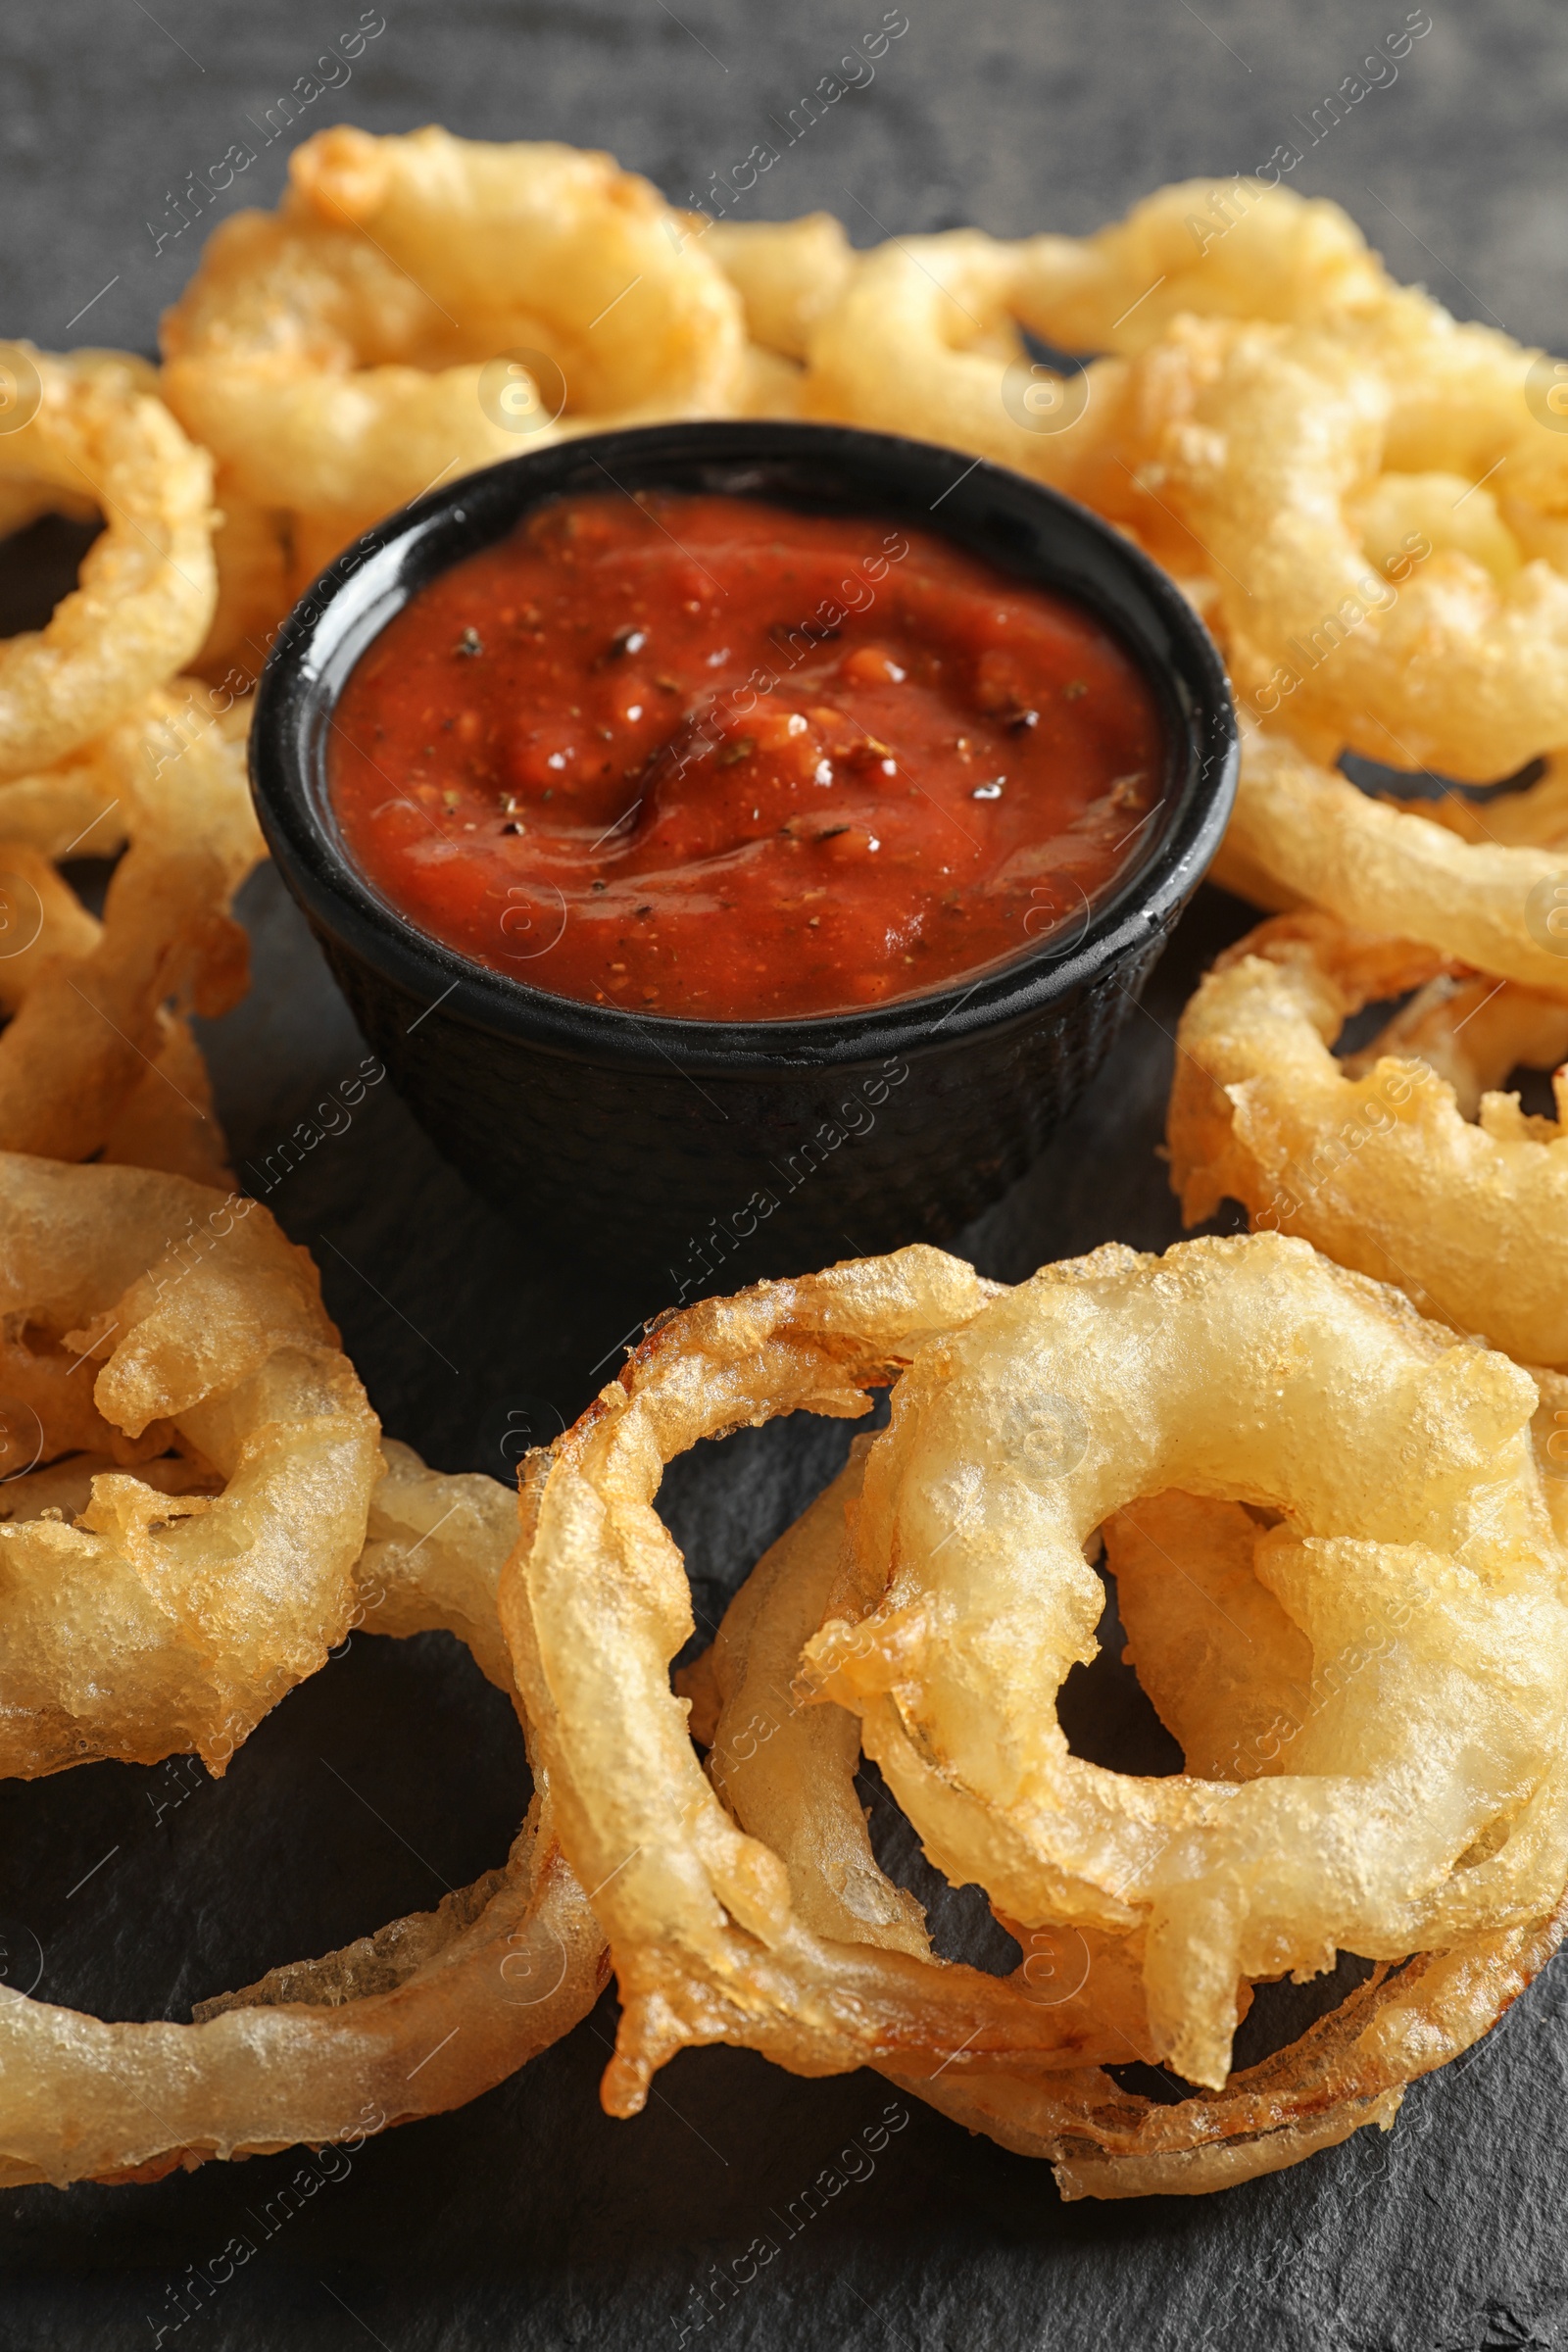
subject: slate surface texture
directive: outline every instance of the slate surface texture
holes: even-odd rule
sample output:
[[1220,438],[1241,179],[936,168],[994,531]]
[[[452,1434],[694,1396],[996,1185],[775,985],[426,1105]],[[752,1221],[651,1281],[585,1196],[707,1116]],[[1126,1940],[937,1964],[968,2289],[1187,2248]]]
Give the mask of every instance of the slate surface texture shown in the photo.
[[[596,2103],[613,2002],[530,2069],[463,2112],[374,2139],[269,2233],[257,2223],[300,2162],[291,2155],[129,2188],[0,2193],[0,2349],[441,2348],[676,2346],[1155,2352],[1465,2352],[1560,2343],[1568,2315],[1568,1980],[1555,1968],[1478,2050],[1410,2095],[1399,2126],[1216,2199],[1062,2207],[1046,2173],[917,2110],[873,2159],[850,2155],[890,2098],[871,2076],[807,2083],[728,2050],[682,2056],[636,2124],[609,2123]],[[1431,31],[1329,130],[1313,112],[1406,17],[1399,0],[1209,1],[906,0],[909,24],[862,87],[785,152],[749,203],[778,216],[828,206],[866,243],[894,228],[1089,229],[1163,179],[1259,166],[1285,141],[1304,151],[1294,184],[1342,199],[1393,262],[1458,311],[1563,349],[1568,306],[1557,136],[1568,71],[1568,23],[1543,6],[1431,0]],[[59,0],[0,15],[0,316],[7,333],[147,348],[213,215],[173,236],[171,195],[239,139],[261,153],[219,209],[275,198],[292,140],[337,118],[393,130],[434,119],[478,137],[556,137],[611,149],[683,202],[702,197],[883,15],[878,0],[385,0],[348,79],[270,138],[269,110],[359,18],[356,1]],[[420,1907],[502,1859],[524,1799],[521,1742],[504,1705],[444,1637],[398,1645],[364,1638],[275,1712],[220,1785],[193,1767],[97,1767],[0,1792],[0,1923],[13,1975],[37,1947],[40,1993],[117,2017],[187,2017],[191,2001]],[[663,1301],[608,1295],[469,1196],[384,1087],[270,1196],[284,1225],[318,1253],[330,1304],[387,1426],[443,1467],[498,1470],[508,1416],[545,1437],[577,1407],[626,1326]],[[1244,925],[1245,911],[1210,891],[1197,905],[1096,1093],[1027,1181],[968,1238],[986,1270],[1007,1276],[1111,1237],[1157,1249],[1178,1234],[1156,1152],[1177,1009],[1206,956]],[[234,1152],[254,1170],[364,1053],[300,921],[268,872],[245,895],[257,951],[254,994],[208,1041]],[[748,1436],[678,1465],[665,1495],[708,1621],[760,1548],[831,1471],[843,1433],[807,1422]],[[711,2281],[764,2230],[779,2251],[741,2292],[714,2300]],[[856,2178],[793,2234],[780,2220],[825,2167]],[[238,2230],[258,2252],[216,2293],[188,2284]],[[943,1906],[949,1948],[974,1947],[972,1908]],[[886,1850],[920,1865],[884,1816]]]

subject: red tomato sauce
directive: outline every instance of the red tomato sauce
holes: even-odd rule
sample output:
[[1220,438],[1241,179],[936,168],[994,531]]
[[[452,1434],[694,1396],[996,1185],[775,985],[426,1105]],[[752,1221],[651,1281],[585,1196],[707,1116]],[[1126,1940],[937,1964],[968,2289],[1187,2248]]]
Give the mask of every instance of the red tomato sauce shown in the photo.
[[1081,607],[1007,576],[930,534],[862,515],[812,515],[738,497],[605,493],[557,501],[419,591],[363,656],[340,701],[330,759],[331,796],[347,852],[378,892],[421,929],[484,965],[555,994],[641,1013],[714,1020],[793,1017],[882,1004],[976,974],[1054,934],[1066,936],[1142,844],[1164,784],[1165,745],[1152,691],[1123,646]]

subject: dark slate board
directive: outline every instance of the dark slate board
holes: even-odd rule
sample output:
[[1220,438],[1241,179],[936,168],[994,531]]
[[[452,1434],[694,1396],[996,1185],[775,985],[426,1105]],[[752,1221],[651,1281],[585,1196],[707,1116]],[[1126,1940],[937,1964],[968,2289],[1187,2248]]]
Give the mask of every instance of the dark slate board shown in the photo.
[[[686,2053],[638,2123],[611,2124],[596,2104],[613,2000],[563,2044],[469,2109],[370,2141],[280,2227],[268,2211],[298,2156],[211,2168],[147,2188],[0,2194],[0,2349],[180,2347],[639,2347],[686,2340],[806,2352],[844,2344],[1079,2352],[1086,2346],[1447,2352],[1558,2344],[1568,2307],[1564,1980],[1553,1970],[1482,2047],[1411,2095],[1398,2127],[1216,2199],[1062,2207],[1046,2173],[917,2109],[873,2157],[865,2135],[891,2100],[875,2077],[803,2083],[743,2053]],[[1562,346],[1568,315],[1555,137],[1568,29],[1524,0],[1461,11],[1435,0],[1433,31],[1315,147],[1311,114],[1405,14],[1394,5],[1068,6],[1067,0],[906,1],[911,24],[876,71],[761,181],[758,211],[838,210],[865,242],[891,227],[1089,228],[1163,178],[1257,165],[1284,139],[1309,149],[1296,183],[1346,200],[1403,275],[1426,278],[1456,309]],[[219,1785],[195,1767],[96,1768],[0,1791],[0,1927],[9,1981],[114,2017],[185,2017],[193,2000],[432,1902],[502,1858],[525,1795],[521,1743],[507,1710],[451,1642],[353,1639],[345,1654],[275,1711]],[[615,1359],[615,1342],[661,1299],[618,1296],[473,1200],[384,1087],[269,1194],[267,1158],[364,1052],[305,932],[269,872],[247,889],[257,986],[208,1041],[232,1147],[290,1232],[318,1253],[330,1304],[387,1426],[442,1466],[503,1469],[497,1440],[510,1424],[548,1437]],[[224,153],[360,13],[288,0],[259,9],[63,1],[0,19],[3,326],[51,345],[88,338],[146,347],[206,223],[152,250],[169,190]],[[576,7],[385,0],[386,27],[297,129],[344,117],[389,130],[434,118],[476,136],[555,135],[611,147],[683,200],[744,155],[883,13],[879,7],[608,0]],[[1203,893],[1097,1091],[1033,1173],[966,1241],[983,1266],[1005,1277],[1110,1237],[1162,1248],[1178,1231],[1156,1152],[1178,1007],[1204,960],[1248,919],[1234,902]],[[672,1472],[664,1501],[689,1556],[701,1621],[833,1467],[844,1432],[801,1421],[704,1449]],[[216,2294],[177,2290],[239,2231],[260,2249]],[[272,141],[226,201],[272,201],[291,134]],[[1125,1700],[1108,1655],[1076,1710],[1090,1724]],[[713,2287],[760,2232],[779,2250],[735,2293]],[[942,1904],[946,1948],[976,1948],[973,1902]],[[798,2200],[826,2167],[849,2183],[808,2224]],[[879,1809],[883,1850],[918,1878],[911,1840]],[[1147,1769],[1164,1769],[1148,1720],[1127,1726]]]

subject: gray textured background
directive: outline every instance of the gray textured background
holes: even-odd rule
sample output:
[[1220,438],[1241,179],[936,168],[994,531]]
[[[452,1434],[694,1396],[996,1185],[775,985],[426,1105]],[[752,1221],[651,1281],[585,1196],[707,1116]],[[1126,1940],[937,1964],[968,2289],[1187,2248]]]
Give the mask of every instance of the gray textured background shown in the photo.
[[[854,93],[760,180],[752,204],[780,217],[823,205],[842,214],[856,238],[970,220],[1002,233],[1089,229],[1163,179],[1247,169],[1267,159],[1378,40],[1405,22],[1402,0],[1137,5],[1137,0],[909,0],[910,32],[888,49],[871,87]],[[192,5],[192,0],[57,0],[3,12],[0,163],[7,328],[52,346],[68,336],[140,345],[194,265],[202,221],[156,253],[146,223],[165,220],[167,193],[255,129],[250,126],[362,13],[358,4]],[[882,4],[692,0],[673,13],[658,0],[555,0],[548,6],[384,0],[385,32],[368,44],[347,84],[304,112],[300,132],[342,118],[388,131],[435,119],[475,137],[552,137],[607,147],[681,201],[741,159],[883,13]],[[1521,337],[1560,342],[1568,330],[1568,251],[1562,237],[1555,136],[1568,89],[1568,33],[1548,0],[1433,0],[1433,30],[1410,49],[1394,85],[1374,92],[1305,157],[1294,184],[1345,202],[1402,276],[1421,279],[1461,315],[1497,318]],[[274,201],[290,138],[266,149],[220,205]]]
[[[700,2337],[739,2347],[1255,2347],[1447,2352],[1558,2344],[1568,2316],[1564,1981],[1553,1971],[1476,2053],[1412,2093],[1399,2127],[1216,2200],[1061,2208],[1045,2173],[924,2115]],[[873,2078],[806,2084],[730,2051],[683,2056],[637,2124],[610,2125],[595,2103],[610,2004],[565,2043],[469,2110],[376,2141],[177,2332],[169,2289],[292,2172],[286,2157],[129,2189],[0,2194],[0,2347],[182,2347],[673,2345],[711,2264],[730,2260],[885,2104]],[[42,1950],[41,1994],[122,2016],[188,2016],[190,2001],[430,1901],[502,1857],[522,1799],[515,1729],[450,1643],[363,1641],[273,1715],[220,1785],[106,1765],[0,1794],[0,1928],[8,1951]],[[1261,163],[1406,13],[1389,6],[908,0],[910,27],[860,90],[787,154],[752,201],[778,215],[827,205],[865,242],[887,227],[1088,228],[1164,178]],[[0,327],[51,346],[89,338],[147,348],[209,221],[153,249],[171,190],[220,156],[360,14],[358,7],[68,0],[0,17]],[[385,130],[437,119],[471,136],[553,136],[609,147],[683,202],[737,160],[882,16],[881,5],[415,5],[385,0],[386,27],[298,129],[345,118]],[[449,1468],[484,1463],[497,1417],[517,1403],[548,1436],[615,1331],[525,1233],[475,1204],[384,1089],[280,1188],[272,1205],[323,1263],[329,1299],[388,1427]],[[1432,4],[1433,26],[1383,88],[1309,151],[1294,181],[1346,202],[1399,272],[1528,339],[1568,346],[1568,270],[1556,137],[1568,69],[1568,24],[1547,6]],[[1155,1157],[1175,1011],[1239,910],[1206,893],[1094,1100],[971,1247],[999,1274],[1111,1237],[1161,1247],[1177,1230]],[[358,1042],[295,916],[266,874],[246,896],[258,951],[254,996],[209,1042],[235,1152],[259,1160],[360,1054]],[[757,1434],[678,1469],[669,1498],[708,1613],[822,1475],[831,1444],[805,1426]],[[225,201],[272,201],[289,139],[277,138]]]

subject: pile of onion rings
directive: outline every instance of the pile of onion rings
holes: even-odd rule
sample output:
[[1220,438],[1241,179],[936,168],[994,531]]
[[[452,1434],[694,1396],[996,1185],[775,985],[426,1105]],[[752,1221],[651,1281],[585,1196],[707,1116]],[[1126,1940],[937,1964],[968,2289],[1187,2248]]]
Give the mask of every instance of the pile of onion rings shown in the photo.
[[[109,884],[101,924],[88,912],[46,855],[24,840],[0,838],[0,888],[5,892],[9,945],[0,961],[0,1005],[11,1018],[0,1037],[0,1148],[73,1159],[98,1156],[225,1182],[222,1144],[201,1056],[185,1016],[186,1007],[212,1017],[229,1009],[249,986],[248,941],[227,910],[235,890],[265,852],[249,800],[244,761],[245,710],[213,710],[204,690],[188,681],[183,700],[164,691],[150,696],[93,746],[92,768],[99,785],[110,779],[119,787],[92,833],[94,846],[129,838]],[[60,823],[40,794],[46,825]]]
[[[0,1148],[78,1160],[94,1156],[223,1180],[225,1153],[203,1062],[186,1015],[226,1011],[248,986],[247,939],[228,913],[234,892],[264,853],[245,779],[246,705],[178,672],[203,645],[216,607],[211,463],[157,397],[157,375],[144,362],[102,351],[58,358],[15,344],[3,356],[14,398],[0,448],[0,518],[11,529],[50,512],[103,516],[105,526],[47,623],[0,646]],[[58,868],[66,858],[116,857],[101,923]]]
[[[577,2022],[614,1963],[625,2008],[605,2103],[628,2114],[680,2046],[730,2040],[808,2075],[868,2064],[972,2129],[1053,2163],[1065,2195],[1201,2191],[1280,2167],[1393,2116],[1406,2083],[1475,2041],[1543,1966],[1563,1932],[1568,1389],[1568,461],[1550,361],[1396,284],[1339,208],[1247,180],[1167,187],[1088,239],[951,231],[856,252],[829,216],[747,227],[685,216],[604,155],[337,127],[298,146],[280,210],[227,220],[163,327],[163,371],[117,353],[5,353],[24,416],[0,436],[0,526],[101,513],[106,528],[49,623],[0,651],[0,1250],[7,1424],[36,1439],[0,1520],[0,1751],[12,1774],[197,1751],[216,1769],[354,1621],[389,1635],[449,1629],[523,1716],[536,1790],[508,1866],[423,1915],[204,2003],[190,2025],[105,2025],[24,1999],[0,2002],[0,2180],[125,2179],[441,2111],[485,2089]],[[379,1433],[301,1253],[229,1182],[190,1015],[225,1010],[247,982],[232,896],[262,852],[243,780],[244,698],[285,612],[315,572],[385,512],[455,474],[606,423],[754,414],[838,419],[929,437],[1019,468],[1084,499],[1167,564],[1219,636],[1250,724],[1241,790],[1217,876],[1275,917],[1218,963],[1185,1014],[1169,1121],[1173,1177],[1190,1218],[1238,1199],[1261,1233],[1145,1259],[1112,1247],[1007,1293],[923,1249],[699,1307],[661,1326],[513,1498],[486,1479],[440,1477]],[[853,1418],[891,1384],[893,1419],[754,1570],[699,1665],[668,1681],[691,1618],[678,1557],[652,1506],[663,1463],[698,1438],[801,1408]],[[1068,1752],[1054,1697],[1094,1644],[1102,1590],[1084,1553],[1101,1530],[1136,1669],[1188,1766],[1164,1782],[1104,1773]],[[952,1882],[980,1884],[1021,1954],[1007,1977],[938,1959],[920,1906],[879,1867],[854,1780],[863,1751]],[[1230,2040],[1258,1982],[1320,1971],[1345,1949],[1375,1964],[1366,1984],[1284,2051],[1233,2073]],[[1345,755],[1449,780],[1439,800],[1352,783]],[[1189,2095],[1154,2107],[1105,2071],[1137,2059],[1176,2068]],[[1556,1070],[1554,1119],[1502,1091],[1517,1063]],[[99,920],[62,868],[122,852]],[[1340,1030],[1367,1004],[1398,998],[1374,1045],[1336,1060]],[[1532,776],[1483,803],[1456,787]]]
[[[1484,2030],[1556,1944],[1568,1851],[1560,1805],[1568,1761],[1568,1616],[1557,1591],[1563,1563],[1532,1440],[1540,1390],[1518,1367],[1418,1318],[1398,1294],[1338,1269],[1300,1241],[1182,1244],[1158,1261],[1112,1246],[1004,1295],[942,1253],[918,1248],[690,1309],[665,1321],[524,1483],[523,1538],[503,1575],[501,1617],[557,1803],[562,1844],[608,1930],[624,2009],[604,2103],[633,2113],[657,2069],[685,2044],[726,2039],[810,2075],[869,2063],[1006,2143],[1054,2158],[1071,2194],[1200,2190],[1279,2166],[1392,2113],[1402,2083]],[[797,1409],[854,1416],[896,1378],[892,1424],[756,1572],[688,1690],[710,1776],[700,1770],[667,1667],[692,1626],[678,1553],[651,1506],[665,1461],[697,1439]],[[1200,1578],[1164,1579],[1139,1638],[1182,1649],[1153,1688],[1171,1728],[1208,1771],[1141,1781],[1070,1757],[1053,1702],[1070,1665],[1093,1654],[1102,1593],[1081,1545],[1107,1519],[1113,1572],[1149,1531],[1135,1498],[1174,1494],[1211,1518],[1190,1549],[1241,1548],[1252,1625],[1216,1639]],[[1011,1980],[932,1961],[916,1909],[876,1869],[852,1781],[863,1745],[951,1882],[977,1880],[1015,1936],[1076,1936],[1088,1966],[1066,2001],[1040,2000],[1026,1960]],[[1342,1947],[1383,1964],[1366,1993],[1254,2075],[1229,2079],[1229,2047],[1250,1981],[1326,1967]],[[1119,2054],[1167,2058],[1202,2094],[1154,2110],[1098,2071]],[[837,1702],[820,1724],[794,1720],[803,1698]]]
[[[157,1172],[70,1166],[0,1153],[0,1266],[3,1270],[8,1432],[30,1426],[38,1467],[6,1483],[0,1533],[0,1771],[28,1778],[107,1755],[151,1762],[194,1749],[219,1773],[264,1713],[323,1661],[350,1622],[399,1637],[441,1626],[459,1635],[490,1680],[513,1695],[494,1593],[516,1526],[514,1499],[487,1478],[431,1474],[406,1446],[378,1447],[378,1427],[321,1307],[316,1270],[258,1204]],[[0,2180],[155,2179],[177,2164],[349,2135],[460,2104],[501,2080],[579,2020],[603,1983],[602,1936],[556,1846],[544,1775],[508,1864],[424,1914],[200,2005],[193,2024],[108,2024],[17,1994],[0,2001]],[[74,1374],[97,1366],[90,1391]]]

